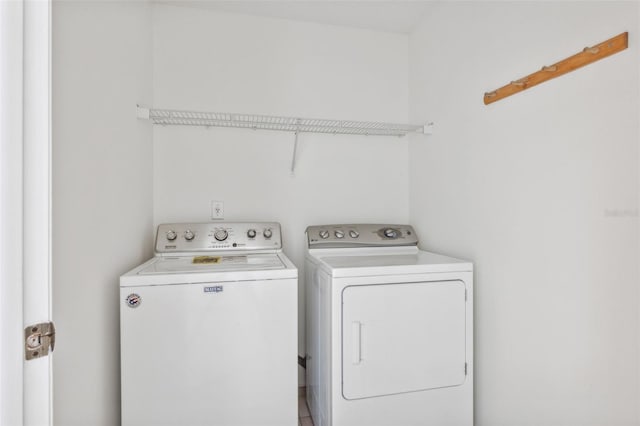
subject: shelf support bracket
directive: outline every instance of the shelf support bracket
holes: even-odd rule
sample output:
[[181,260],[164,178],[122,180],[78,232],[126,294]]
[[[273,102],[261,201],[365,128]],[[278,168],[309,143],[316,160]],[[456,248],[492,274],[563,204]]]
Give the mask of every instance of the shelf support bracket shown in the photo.
[[298,141],[299,132],[297,130],[294,134],[294,143],[292,156],[291,167],[291,175],[294,175],[296,162],[297,153]]

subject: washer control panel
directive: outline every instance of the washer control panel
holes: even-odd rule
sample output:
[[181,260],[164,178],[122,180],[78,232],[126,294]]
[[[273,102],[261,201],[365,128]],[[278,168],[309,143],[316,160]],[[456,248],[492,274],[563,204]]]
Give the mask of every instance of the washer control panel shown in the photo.
[[281,229],[280,224],[275,222],[217,222],[215,223],[178,223],[162,224],[158,226],[155,248],[156,253],[224,251],[265,250],[278,250],[282,248]]
[[418,242],[417,236],[411,225],[379,224],[335,224],[331,225],[309,226],[306,231],[308,246],[310,248],[372,247],[403,246],[416,246]]

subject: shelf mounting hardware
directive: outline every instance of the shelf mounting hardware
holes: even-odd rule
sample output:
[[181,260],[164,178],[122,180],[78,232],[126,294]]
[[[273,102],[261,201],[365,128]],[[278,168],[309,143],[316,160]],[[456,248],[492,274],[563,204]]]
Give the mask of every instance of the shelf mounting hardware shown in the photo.
[[293,176],[295,169],[297,152],[299,131],[298,133],[297,130],[294,135],[294,141],[292,157],[291,166],[291,173]]
[[520,79],[514,81],[498,89],[484,93],[484,104],[487,105],[547,81],[565,74],[619,52],[628,47],[628,32],[625,32],[591,47],[586,47],[580,52],[574,55],[549,66],[543,66],[540,70]]
[[148,108],[143,107],[139,105],[137,105],[137,114],[136,114],[138,119],[144,119],[149,120],[150,118],[150,109]]

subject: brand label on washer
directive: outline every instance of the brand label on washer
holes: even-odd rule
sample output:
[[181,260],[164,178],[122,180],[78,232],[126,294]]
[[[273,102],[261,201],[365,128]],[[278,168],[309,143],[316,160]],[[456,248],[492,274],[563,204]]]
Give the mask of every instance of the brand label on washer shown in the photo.
[[221,258],[218,256],[197,256],[192,259],[192,263],[195,264],[216,264],[220,262]]
[[141,296],[137,294],[133,293],[127,296],[125,300],[127,304],[130,308],[136,308],[141,304],[142,300]]
[[218,293],[223,292],[223,286],[221,285],[217,286],[205,286],[204,288],[204,292],[207,293]]

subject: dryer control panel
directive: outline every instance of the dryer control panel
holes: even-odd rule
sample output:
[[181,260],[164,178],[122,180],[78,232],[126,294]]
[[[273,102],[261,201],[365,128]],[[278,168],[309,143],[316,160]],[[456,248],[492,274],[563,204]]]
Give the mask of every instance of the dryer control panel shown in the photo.
[[156,253],[204,252],[227,251],[278,250],[282,249],[281,229],[280,224],[275,222],[217,222],[215,223],[180,223],[162,224],[158,226],[155,248]]
[[331,225],[309,226],[306,231],[308,248],[338,248],[363,247],[417,246],[418,240],[414,230],[410,225],[378,224],[335,224]]

